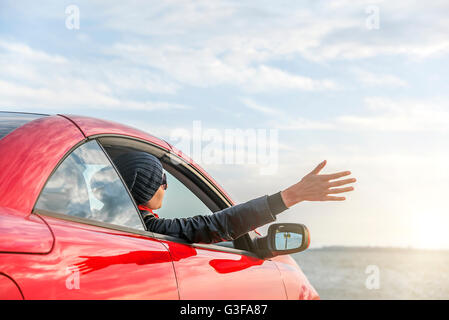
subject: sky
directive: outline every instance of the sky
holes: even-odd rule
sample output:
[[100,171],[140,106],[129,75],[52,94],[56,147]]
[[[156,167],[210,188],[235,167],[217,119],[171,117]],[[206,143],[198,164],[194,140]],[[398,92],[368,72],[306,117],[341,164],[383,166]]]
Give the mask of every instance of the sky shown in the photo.
[[200,163],[224,188],[237,203],[281,190],[298,181],[324,159],[328,162],[322,173],[350,170],[358,181],[344,202],[303,202],[278,216],[277,222],[305,223],[312,233],[312,246],[346,245],[351,246],[390,246],[428,248],[449,248],[449,203],[446,196],[449,188],[448,152],[449,98],[449,25],[446,20],[449,5],[448,1],[318,1],[125,1],[0,1],[0,106],[2,110],[86,115],[119,122],[141,129],[177,145],[176,131],[193,133],[195,125],[223,136],[226,130],[261,130],[266,133],[276,132],[277,169],[269,174],[261,172],[261,163]]

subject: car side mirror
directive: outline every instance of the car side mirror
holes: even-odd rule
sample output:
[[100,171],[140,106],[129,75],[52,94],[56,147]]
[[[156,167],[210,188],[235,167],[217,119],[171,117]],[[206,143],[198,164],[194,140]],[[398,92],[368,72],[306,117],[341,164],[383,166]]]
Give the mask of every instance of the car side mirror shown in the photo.
[[310,241],[310,235],[306,226],[302,224],[288,223],[277,223],[269,226],[267,234],[265,237],[257,238],[254,240],[257,254],[262,258],[270,258],[275,256],[294,253],[304,251],[309,247]]

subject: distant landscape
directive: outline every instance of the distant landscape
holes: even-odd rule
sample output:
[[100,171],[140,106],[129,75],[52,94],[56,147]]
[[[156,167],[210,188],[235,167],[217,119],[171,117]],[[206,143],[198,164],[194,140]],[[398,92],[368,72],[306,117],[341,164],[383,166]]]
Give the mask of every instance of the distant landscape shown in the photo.
[[[316,249],[311,249],[292,255],[311,283],[323,299],[449,299],[449,250],[426,250],[399,248],[353,247],[341,247],[336,246]],[[372,278],[378,275],[378,289]]]

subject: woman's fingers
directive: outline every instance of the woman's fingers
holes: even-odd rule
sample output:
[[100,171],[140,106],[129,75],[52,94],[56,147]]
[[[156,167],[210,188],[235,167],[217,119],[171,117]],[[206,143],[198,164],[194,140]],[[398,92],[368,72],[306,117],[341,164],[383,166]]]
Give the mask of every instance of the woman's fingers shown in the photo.
[[347,179],[331,182],[329,183],[329,187],[335,187],[340,186],[351,183],[356,182],[356,179],[354,178],[350,178],[352,179]]
[[319,165],[318,163],[317,167],[311,171],[311,174],[317,174],[323,169],[326,164],[326,160],[322,161]]
[[349,175],[352,173],[349,171],[342,171],[344,172],[340,172],[332,174],[324,174],[319,176],[327,180],[331,180],[339,178],[345,176]]
[[325,198],[324,196],[324,201],[342,201],[346,199],[345,197],[331,196],[326,196]]
[[327,193],[330,194],[334,194],[346,192],[352,191],[355,189],[352,187],[347,187],[343,188],[339,188],[329,189]]

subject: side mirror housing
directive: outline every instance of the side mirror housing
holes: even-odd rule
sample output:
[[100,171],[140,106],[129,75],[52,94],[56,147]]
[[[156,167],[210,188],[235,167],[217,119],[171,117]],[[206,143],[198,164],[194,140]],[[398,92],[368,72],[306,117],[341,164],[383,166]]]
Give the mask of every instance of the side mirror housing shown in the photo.
[[302,224],[288,223],[277,223],[269,226],[269,227],[266,237],[256,238],[254,241],[256,252],[262,259],[270,258],[275,256],[294,253],[304,251],[309,247],[310,241],[310,234],[306,226]]

